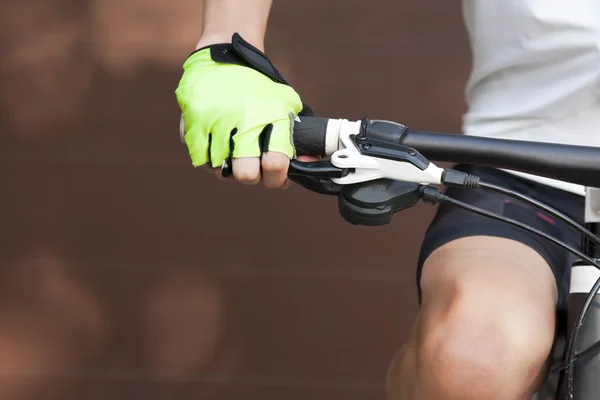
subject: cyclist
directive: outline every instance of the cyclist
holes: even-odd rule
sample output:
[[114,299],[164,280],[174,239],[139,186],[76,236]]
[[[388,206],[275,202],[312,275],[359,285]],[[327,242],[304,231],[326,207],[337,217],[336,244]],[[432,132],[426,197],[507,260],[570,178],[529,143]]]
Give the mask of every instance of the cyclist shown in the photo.
[[[441,206],[429,227],[421,249],[417,277],[421,307],[410,338],[394,358],[388,371],[388,394],[390,399],[520,400],[530,398],[545,380],[549,360],[568,293],[571,258],[566,252],[516,228],[447,206]],[[600,3],[596,0],[501,0],[463,0],[463,12],[473,54],[473,67],[466,87],[468,108],[463,120],[463,134],[470,135],[600,146],[600,52]],[[204,29],[196,51],[184,63],[184,73],[176,92],[185,128],[185,140],[194,166],[211,166],[218,176],[223,162],[232,152],[234,178],[241,183],[253,185],[262,181],[268,189],[287,186],[286,171],[294,152],[290,128],[290,115],[309,114],[311,110],[270,64],[263,53],[264,34],[272,0],[205,0]],[[583,187],[504,170],[463,165],[458,168],[541,200],[581,222],[583,215]],[[448,193],[463,201],[512,217],[577,246],[578,237],[561,223],[498,194],[451,188]]]

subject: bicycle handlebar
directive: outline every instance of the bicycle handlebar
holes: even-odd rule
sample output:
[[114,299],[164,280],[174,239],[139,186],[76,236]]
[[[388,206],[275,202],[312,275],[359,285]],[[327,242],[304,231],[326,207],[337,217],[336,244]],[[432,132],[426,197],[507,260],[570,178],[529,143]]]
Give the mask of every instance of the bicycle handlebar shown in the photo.
[[358,121],[312,117],[296,118],[294,125],[294,141],[298,154],[329,155],[340,149],[340,133],[350,131],[353,136],[367,135],[368,139],[391,145],[400,145],[415,149],[431,160],[473,164],[513,170],[591,187],[600,187],[600,148],[596,147],[478,137],[457,134],[439,133],[413,130],[395,122],[365,119]]

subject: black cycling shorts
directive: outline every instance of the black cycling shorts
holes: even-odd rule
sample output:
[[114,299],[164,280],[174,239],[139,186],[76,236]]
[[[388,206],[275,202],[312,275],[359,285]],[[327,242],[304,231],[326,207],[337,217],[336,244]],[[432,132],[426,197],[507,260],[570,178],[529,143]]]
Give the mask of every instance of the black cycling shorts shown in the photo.
[[[558,310],[564,309],[569,292],[571,264],[575,257],[570,253],[554,244],[533,234],[499,221],[447,204],[441,204],[426,233],[419,257],[417,273],[417,283],[420,303],[421,299],[420,279],[424,261],[433,251],[446,243],[459,238],[477,235],[500,237],[518,241],[536,250],[547,262],[551,268],[556,280],[558,291]],[[481,188],[477,189],[457,188],[446,188],[446,194],[458,200],[502,215],[520,221],[549,234],[577,249],[580,245],[580,234],[563,222],[540,211],[536,208],[508,196]],[[561,212],[579,223],[583,223],[585,199],[581,196],[524,179],[497,169],[470,165],[459,165],[454,168],[478,176],[482,181],[505,187],[540,201]]]

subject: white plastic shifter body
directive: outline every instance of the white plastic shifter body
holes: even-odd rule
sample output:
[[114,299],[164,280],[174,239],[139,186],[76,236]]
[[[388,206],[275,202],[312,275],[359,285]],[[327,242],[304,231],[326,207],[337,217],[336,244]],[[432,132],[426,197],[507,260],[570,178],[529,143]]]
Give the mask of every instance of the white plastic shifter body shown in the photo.
[[331,163],[338,168],[354,169],[354,171],[341,178],[331,179],[335,183],[343,185],[352,184],[383,178],[423,184],[441,184],[443,170],[430,162],[426,169],[422,170],[408,162],[398,161],[362,155],[349,136],[360,134],[361,121],[350,121],[342,119],[330,119],[327,127],[326,152],[331,155]]

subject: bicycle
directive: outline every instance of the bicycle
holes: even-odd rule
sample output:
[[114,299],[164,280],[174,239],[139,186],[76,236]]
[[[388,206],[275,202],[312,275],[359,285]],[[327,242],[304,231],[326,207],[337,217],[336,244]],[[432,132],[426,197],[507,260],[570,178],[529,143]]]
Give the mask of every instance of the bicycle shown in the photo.
[[[569,326],[566,349],[556,348],[561,359],[552,369],[548,381],[534,398],[545,399],[591,400],[597,398],[600,389],[600,258],[600,148],[488,138],[412,130],[401,124],[390,121],[362,119],[357,121],[312,117],[295,118],[293,125],[293,139],[298,154],[307,154],[327,157],[321,161],[309,162],[291,161],[288,175],[293,181],[317,193],[337,196],[339,212],[345,220],[356,225],[378,226],[390,223],[395,213],[413,206],[420,200],[433,205],[444,202],[505,222],[531,232],[564,248],[578,257],[572,266],[572,271],[568,313],[570,318],[577,312],[577,318]],[[480,181],[478,177],[448,168],[440,168],[429,160],[481,165],[518,171],[574,183],[585,186],[585,226],[580,225],[568,217],[540,202],[513,191]],[[450,198],[434,185],[456,186],[497,191],[524,201],[561,220],[577,230],[583,238],[579,249],[574,249],[552,236],[519,222]],[[223,169],[230,172],[231,164],[226,162]]]

